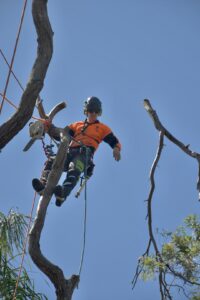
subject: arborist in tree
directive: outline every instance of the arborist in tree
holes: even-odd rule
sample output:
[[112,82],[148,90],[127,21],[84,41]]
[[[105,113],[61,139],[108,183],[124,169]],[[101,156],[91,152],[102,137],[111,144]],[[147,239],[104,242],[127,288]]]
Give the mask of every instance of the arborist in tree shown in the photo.
[[[64,171],[68,173],[62,185],[56,185],[54,192],[56,199],[56,205],[61,206],[77,183],[80,177],[81,173],[85,172],[87,178],[91,177],[94,167],[93,156],[99,145],[103,141],[107,143],[112,147],[114,159],[118,162],[121,157],[120,153],[121,145],[119,141],[108,126],[102,123],[97,119],[102,113],[102,105],[100,100],[96,97],[92,96],[87,99],[84,104],[84,114],[88,117],[83,121],[76,122],[69,125],[69,133],[71,137],[71,141],[68,149],[67,158],[64,167]],[[34,178],[32,182],[33,188],[41,195],[44,189],[55,158],[55,156],[50,156],[46,163],[40,179]],[[47,131],[49,135],[57,140],[60,140],[60,129],[51,124]]]

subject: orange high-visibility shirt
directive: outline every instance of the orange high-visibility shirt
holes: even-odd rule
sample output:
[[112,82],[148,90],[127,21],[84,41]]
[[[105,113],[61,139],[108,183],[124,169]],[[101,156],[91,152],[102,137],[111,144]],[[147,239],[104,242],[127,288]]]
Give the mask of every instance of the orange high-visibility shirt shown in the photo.
[[[96,150],[101,142],[104,140],[105,142],[109,143],[111,147],[118,146],[121,150],[121,146],[118,140],[114,135],[111,130],[108,126],[102,123],[97,120],[93,123],[89,123],[86,121],[80,121],[70,124],[69,127],[73,134],[72,133],[73,138],[70,144],[70,147],[76,147],[81,145],[75,141],[80,142],[89,147],[93,147]],[[110,136],[111,138],[107,140],[106,138]]]

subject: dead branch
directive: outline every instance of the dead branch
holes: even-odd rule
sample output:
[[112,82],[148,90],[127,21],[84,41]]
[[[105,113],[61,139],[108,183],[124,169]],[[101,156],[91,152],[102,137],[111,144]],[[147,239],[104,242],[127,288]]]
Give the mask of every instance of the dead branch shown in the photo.
[[37,52],[37,56],[31,72],[30,78],[22,95],[18,110],[14,114],[10,119],[0,126],[0,149],[3,149],[21,129],[25,126],[32,116],[36,100],[43,86],[47,70],[52,56],[53,50],[53,32],[49,20],[47,10],[47,0],[33,0],[32,5],[32,12],[33,18],[37,33],[38,39],[37,37],[38,45]]
[[179,140],[172,135],[162,124],[160,121],[158,116],[156,112],[152,107],[149,100],[148,99],[144,99],[144,107],[147,111],[153,121],[155,126],[157,130],[163,133],[170,141],[176,145],[184,152],[191,157],[196,159],[198,163],[198,172],[197,189],[199,193],[199,197],[200,195],[200,153],[195,152],[189,149],[190,144],[184,144]]
[[147,111],[152,119],[157,130],[163,133],[168,139],[179,147],[183,151],[190,156],[194,158],[195,158],[200,155],[200,154],[197,153],[192,151],[189,149],[189,145],[185,145],[171,134],[162,124],[160,121],[156,112],[152,107],[149,100],[148,99],[144,99],[144,107]]
[[[137,282],[139,277],[142,272],[144,267],[143,263],[143,259],[149,255],[150,247],[151,249],[151,244],[153,244],[154,252],[155,250],[156,259],[159,263],[163,263],[162,257],[157,245],[156,240],[154,236],[152,224],[152,201],[155,188],[155,180],[154,178],[156,169],[161,156],[162,151],[164,143],[164,134],[161,130],[160,133],[159,140],[159,144],[157,152],[153,163],[150,172],[150,182],[151,184],[149,193],[147,201],[147,216],[148,222],[149,240],[147,248],[145,252],[140,259],[138,263],[134,277],[132,283],[134,288]],[[166,300],[165,295],[168,295],[168,299],[170,300],[172,299],[170,294],[166,286],[164,279],[164,273],[162,268],[159,268],[159,285],[161,297],[162,300]]]
[[[156,240],[154,236],[152,224],[152,203],[153,195],[155,188],[155,178],[154,180],[155,171],[159,161],[163,147],[164,136],[166,136],[169,140],[175,144],[183,151],[191,157],[196,159],[198,163],[199,167],[198,181],[197,186],[198,191],[200,191],[200,154],[193,151],[189,149],[189,145],[185,145],[171,134],[162,124],[159,119],[156,112],[152,107],[148,99],[144,99],[144,106],[147,111],[152,119],[154,123],[155,127],[159,132],[160,136],[159,141],[159,146],[157,151],[156,156],[152,165],[150,173],[150,182],[151,184],[149,194],[147,201],[147,216],[148,222],[149,240],[147,248],[144,254],[140,257],[132,283],[134,288],[140,275],[143,271],[144,267],[144,262],[145,258],[149,256],[151,245],[153,245],[155,260],[162,265],[158,269],[158,277],[161,299],[162,300],[172,300],[170,289],[173,285],[168,284],[166,279],[166,275],[171,275],[175,278],[181,279],[185,284],[189,284],[198,286],[200,285],[197,281],[192,281],[185,277],[182,273],[178,272],[172,268],[169,264],[165,262],[158,248]],[[186,294],[184,289],[182,286],[183,293]]]
[[152,225],[152,207],[151,207],[153,195],[155,188],[155,182],[154,177],[156,168],[160,159],[163,147],[164,136],[163,132],[160,132],[159,145],[153,164],[151,168],[150,174],[150,178],[151,186],[149,194],[147,201],[148,221],[148,225],[150,241],[152,241],[157,257],[158,256],[160,255],[156,242],[154,237]]

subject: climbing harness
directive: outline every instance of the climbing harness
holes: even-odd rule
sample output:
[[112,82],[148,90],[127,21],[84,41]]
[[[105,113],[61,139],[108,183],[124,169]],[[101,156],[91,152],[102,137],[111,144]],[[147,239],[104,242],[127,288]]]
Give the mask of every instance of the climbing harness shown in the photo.
[[52,142],[53,141],[51,138],[50,144],[46,145],[43,138],[42,139],[42,144],[43,150],[45,154],[48,159],[53,158],[55,158],[56,154],[54,153],[53,148],[54,146]]

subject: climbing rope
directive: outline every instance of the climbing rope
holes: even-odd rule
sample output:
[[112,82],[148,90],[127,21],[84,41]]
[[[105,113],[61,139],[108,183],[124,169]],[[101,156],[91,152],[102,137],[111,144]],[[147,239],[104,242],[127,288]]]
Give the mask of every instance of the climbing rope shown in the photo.
[[35,191],[32,203],[31,212],[30,211],[29,221],[27,229],[27,231],[24,242],[22,252],[22,257],[19,269],[18,278],[17,276],[16,284],[12,300],[16,300],[17,298],[16,299],[17,290],[19,285],[19,281],[20,279],[23,266],[25,256],[26,248],[28,240],[29,231],[30,231],[31,224],[33,213],[34,208],[35,204],[36,197],[37,193]]
[[[0,53],[4,59],[6,63],[11,71],[11,72],[18,84],[22,90],[23,92],[24,90],[23,86],[15,74],[12,70],[11,67],[8,62],[2,50],[0,48]],[[0,96],[13,107],[17,110],[18,110],[18,107],[13,103],[14,102],[10,100],[0,92]],[[32,119],[36,120],[40,120],[39,121],[42,119],[32,116]]]
[[84,214],[83,231],[83,243],[81,255],[80,265],[78,274],[79,276],[80,277],[82,270],[85,253],[86,239],[87,220],[87,176],[88,158],[88,150],[90,150],[86,147],[84,147],[85,151],[85,161],[84,176],[85,182],[84,199]]
[[[11,67],[8,62],[2,50],[0,48],[0,53],[2,56],[9,69],[11,69],[11,72],[18,84],[22,90],[22,91],[26,91],[25,90],[23,87],[23,86],[15,74],[11,68]],[[18,107],[10,100],[0,92],[0,96],[6,101],[13,107],[17,110],[18,110]],[[40,120],[42,119],[32,116],[32,119],[39,120]]]
[[24,90],[24,89],[21,83],[18,79],[17,77],[11,68],[10,65],[3,52],[1,48],[0,50],[0,53],[2,56],[9,69],[11,69],[11,72],[18,84],[22,90],[23,92]]
[[5,100],[13,107],[17,110],[18,108],[14,103],[5,96],[3,96],[3,95],[0,91],[0,95],[5,98],[3,99]]
[[[19,109],[13,102],[6,97],[4,97],[4,100],[5,100],[13,107],[17,110]],[[42,121],[42,119],[37,117],[32,116],[31,118],[35,120]],[[2,96],[3,98],[3,95],[0,91],[0,96]]]
[[22,11],[22,14],[20,20],[20,24],[19,26],[17,35],[14,49],[9,70],[5,86],[3,94],[3,97],[0,108],[0,114],[1,114],[5,98],[8,86],[11,73],[14,61],[17,48],[18,44],[19,38],[20,35],[23,22],[26,8],[27,2],[27,0],[25,0],[24,3]]
[[84,202],[85,203],[84,206],[84,219],[83,228],[84,226],[83,235],[83,245],[81,255],[80,265],[79,270],[79,274],[78,272],[79,277],[80,277],[82,270],[83,264],[85,253],[86,238],[87,218],[87,182],[85,185]]

